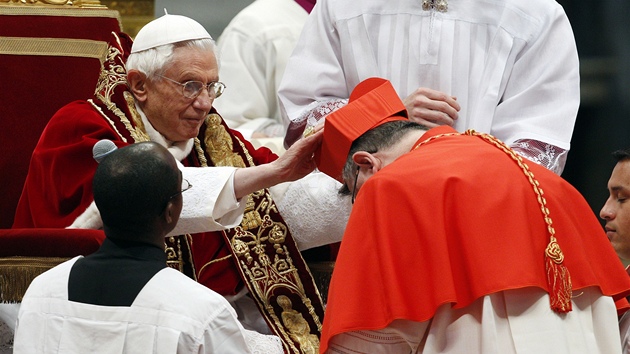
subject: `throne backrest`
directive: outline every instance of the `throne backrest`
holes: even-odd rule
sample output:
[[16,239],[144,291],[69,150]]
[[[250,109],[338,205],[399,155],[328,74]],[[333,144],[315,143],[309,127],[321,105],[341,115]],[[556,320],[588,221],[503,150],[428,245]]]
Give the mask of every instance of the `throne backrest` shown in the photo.
[[90,8],[67,5],[31,5],[0,2],[0,142],[2,146],[0,160],[0,228],[10,228],[28,169],[31,154],[47,122],[60,107],[74,100],[91,98],[94,92],[101,65],[107,53],[107,45],[111,32],[122,32],[119,12],[97,4]]

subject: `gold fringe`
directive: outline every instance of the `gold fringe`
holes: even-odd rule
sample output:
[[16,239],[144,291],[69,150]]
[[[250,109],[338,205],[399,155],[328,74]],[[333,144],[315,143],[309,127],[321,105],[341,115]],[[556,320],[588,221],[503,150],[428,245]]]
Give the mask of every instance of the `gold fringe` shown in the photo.
[[69,259],[70,258],[50,257],[24,257],[16,256],[12,257],[0,258],[0,302],[6,303],[7,302],[12,303],[21,302],[22,298],[28,287],[34,278],[53,267]]

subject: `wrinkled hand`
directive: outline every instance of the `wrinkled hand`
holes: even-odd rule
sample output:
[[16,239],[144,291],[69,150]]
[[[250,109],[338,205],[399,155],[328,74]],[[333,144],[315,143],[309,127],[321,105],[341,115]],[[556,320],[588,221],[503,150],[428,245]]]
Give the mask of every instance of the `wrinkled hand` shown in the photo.
[[314,170],[316,166],[314,159],[314,153],[321,144],[323,136],[323,129],[320,129],[310,136],[299,140],[294,144],[281,156],[276,160],[270,163],[244,168],[237,168],[234,174],[234,194],[238,200],[253,192],[261,189],[270,187],[283,182],[293,181],[305,176]]
[[447,125],[452,126],[458,117],[458,113],[460,106],[456,100],[456,97],[448,95],[439,91],[427,88],[421,87],[404,99],[403,102],[407,110],[410,120],[425,125],[430,128],[441,125]]
[[314,153],[321,144],[323,136],[323,124],[315,126],[313,133],[300,139],[288,149],[285,153],[272,163],[282,181],[293,181],[305,176],[316,168],[316,164],[314,160]]

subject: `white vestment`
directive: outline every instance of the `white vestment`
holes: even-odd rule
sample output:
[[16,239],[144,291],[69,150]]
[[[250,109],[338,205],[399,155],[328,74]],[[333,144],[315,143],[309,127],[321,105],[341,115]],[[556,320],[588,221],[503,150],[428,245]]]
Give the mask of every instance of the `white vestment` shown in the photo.
[[621,354],[616,308],[612,298],[603,296],[598,288],[591,287],[575,292],[573,300],[573,310],[566,314],[557,314],[550,309],[548,293],[538,288],[527,288],[496,293],[481,298],[465,308],[453,310],[450,304],[442,305],[430,321],[416,322],[405,320],[396,320],[385,329],[345,332],[332,338],[327,353],[388,353],[429,353],[531,354]]
[[[390,80],[401,98],[405,98],[421,86],[434,89],[456,97],[461,109],[453,128],[459,131],[471,129],[492,134],[509,145],[530,152],[525,155],[558,173],[563,169],[574,126],[580,98],[578,53],[571,27],[562,6],[552,0],[448,0],[448,9],[444,13],[432,8],[423,11],[423,1],[411,0],[319,0],[308,18],[293,54],[287,64],[279,90],[279,98],[286,125],[314,124],[318,119],[343,105],[356,85],[367,78],[380,77]],[[439,0],[426,0],[430,4],[437,4]]]
[[[235,227],[240,224],[245,208],[245,204],[236,199],[234,189],[234,181],[235,167],[184,167],[180,162],[191,153],[193,146],[193,139],[175,143],[169,141],[153,127],[139,106],[135,106],[140,114],[150,140],[164,146],[174,157],[177,162],[183,178],[189,181],[193,188],[188,193],[182,193],[183,199],[183,205],[180,217],[176,227],[166,236],[180,235],[222,230]],[[88,208],[77,218],[69,228],[102,229],[103,225],[98,209],[93,201]]]
[[630,311],[628,311],[622,315],[619,321],[619,326],[621,338],[622,346],[622,354],[630,354]]
[[253,132],[262,132],[269,136],[284,137],[284,130],[277,102],[277,91],[288,59],[294,48],[308,14],[295,0],[256,0],[237,14],[225,29],[217,41],[221,61],[220,72],[221,79],[229,88],[213,104],[230,128],[238,130],[247,139],[253,142],[251,138]]
[[[340,197],[337,192],[341,186],[339,182],[320,172],[314,172],[299,180],[285,183],[269,188],[272,195],[300,250],[304,250],[327,244],[341,241],[351,207],[349,198]],[[167,236],[223,230],[238,226],[242,219],[246,204],[236,199],[234,189],[234,175],[236,167],[185,167],[179,164],[184,179],[188,180],[193,187],[183,195],[183,207],[178,224]],[[138,108],[151,141],[158,143],[168,149],[178,162],[190,154],[193,146],[193,139],[180,143],[173,143],[165,139],[163,135],[156,131],[139,107]],[[70,227],[78,228],[101,229],[103,225],[96,205],[93,201],[86,211],[78,217]]]
[[[136,106],[151,140],[167,148],[176,160],[184,178],[194,187],[183,194],[183,208],[177,225],[167,236],[198,233],[228,229],[238,226],[242,219],[246,204],[236,199],[234,189],[234,167],[185,167],[179,162],[189,155],[193,147],[193,139],[179,143],[170,142],[152,126],[140,108]],[[339,182],[320,172],[314,172],[299,180],[268,188],[299,249],[303,250],[341,241],[351,208],[350,199],[339,196],[337,190],[342,186]],[[238,311],[243,324],[262,333],[268,333],[269,329],[258,309],[254,306],[251,298],[243,296],[246,292],[244,291],[229,300]],[[104,227],[99,212],[93,201],[86,211],[78,217],[70,227],[98,229]],[[13,317],[6,322],[13,323]]]
[[237,320],[233,309],[223,297],[190,279],[174,269],[166,268],[157,273],[142,289],[130,307],[100,306],[68,301],[68,278],[72,266],[79,256],[38,276],[30,285],[22,301],[15,334],[14,353],[170,353],[283,353],[279,338],[245,330]]

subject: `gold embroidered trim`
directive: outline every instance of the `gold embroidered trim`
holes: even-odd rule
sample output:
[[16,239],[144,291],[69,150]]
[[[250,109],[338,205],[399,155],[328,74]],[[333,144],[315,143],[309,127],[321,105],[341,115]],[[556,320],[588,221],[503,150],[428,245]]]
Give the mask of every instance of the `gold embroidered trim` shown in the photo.
[[46,16],[69,17],[79,17],[83,18],[87,17],[102,18],[113,18],[117,20],[120,28],[122,28],[122,23],[120,15],[118,11],[101,8],[97,9],[81,8],[57,7],[31,6],[3,6],[1,2],[7,2],[7,0],[0,0],[0,15],[27,16]]
[[115,125],[114,121],[109,118],[102,110],[98,105],[94,103],[92,99],[88,99],[87,101],[91,104],[93,108],[94,108],[107,120],[114,130],[118,135],[124,142],[127,142],[127,139],[120,133]]
[[207,160],[204,153],[203,149],[201,148],[200,141],[196,136],[194,139],[194,147],[200,162],[201,167],[208,167]]
[[249,164],[249,166],[254,166],[254,162],[252,157],[249,153],[245,145],[237,136],[236,139],[241,147],[246,157]]
[[[168,267],[175,269],[181,272],[181,273],[185,273],[185,266],[187,260],[192,266],[192,258],[191,252],[187,252],[184,255],[182,244],[182,239],[186,245],[188,250],[191,250],[192,236],[189,234],[179,236],[170,236],[167,238],[168,242],[165,242],[165,253],[167,257],[167,261],[166,262]],[[192,275],[194,280],[196,280],[196,274],[194,268],[192,268],[193,273]],[[183,259],[187,254],[188,260]],[[169,243],[173,246],[169,246],[168,244]]]
[[291,337],[294,341],[300,344],[300,348],[303,353],[317,353],[319,349],[320,343],[319,338],[315,335],[310,333],[310,326],[301,313],[297,311],[293,308],[291,300],[286,295],[281,295],[277,297],[277,303],[282,309],[281,318],[284,325],[288,330]]
[[206,267],[207,266],[232,258],[232,254],[229,254],[229,255],[219,258],[213,260],[209,262],[208,262],[202,266],[197,274],[201,275],[204,270]]
[[135,128],[130,125],[128,120],[125,120],[124,122],[136,143],[139,142],[150,141],[150,138],[146,132],[146,129],[139,113],[136,108],[135,100],[132,94],[128,91],[124,91],[123,94],[129,111],[132,116],[132,119],[135,125]]
[[[247,196],[244,214],[241,224],[225,234],[230,241],[232,251],[252,295],[263,315],[272,326],[273,330],[279,335],[287,352],[302,353],[317,352],[319,345],[318,335],[311,333],[311,326],[304,317],[307,313],[318,332],[321,332],[321,320],[306,291],[298,268],[294,262],[293,256],[285,242],[289,236],[287,226],[281,222],[273,221],[271,213],[279,213],[267,188],[263,189]],[[205,133],[204,141],[208,155],[215,166],[224,166],[247,167],[246,162],[242,156],[234,152],[233,140],[221,122],[221,117],[211,113],[206,120],[207,129]],[[302,314],[294,310],[290,299],[286,296],[282,297],[276,293],[279,289],[284,289],[294,296],[294,301],[299,298],[307,311]],[[255,166],[254,162],[243,141],[237,139],[249,166]],[[315,294],[308,294],[321,298],[311,275],[312,287]],[[195,141],[196,151],[203,157],[203,152],[199,142]],[[274,309],[277,305],[283,308],[280,320]],[[310,271],[305,264],[304,272],[310,275]]]
[[181,239],[174,236],[171,236],[168,238],[170,243],[174,244],[174,247],[165,247],[165,251],[167,258],[166,262],[169,267],[177,270],[183,273],[184,271],[184,266],[183,257],[181,249]]
[[207,128],[204,141],[208,153],[215,166],[229,166],[242,168],[246,166],[240,155],[234,151],[232,140],[228,132],[221,123],[221,117],[217,114],[212,113],[206,118]]
[[[135,102],[132,94],[128,91],[123,91],[123,97],[132,116],[132,119],[136,125],[134,127],[123,111],[112,101],[112,97],[116,88],[121,85],[127,87],[126,70],[124,64],[116,63],[116,59],[121,57],[122,53],[119,49],[113,46],[109,46],[107,56],[107,70],[102,64],[101,73],[95,91],[95,95],[99,100],[105,104],[106,108],[119,118],[135,142],[149,141],[150,139],[145,130],[144,125],[135,107]],[[120,132],[116,129],[112,120],[106,117],[120,136],[124,139]],[[116,39],[120,46],[119,38]],[[99,108],[99,113],[104,114]],[[95,106],[93,101],[91,105]]]
[[77,57],[98,59],[102,64],[106,57],[108,46],[106,42],[86,39],[50,38],[9,37],[0,37],[0,54],[11,55],[46,56]]

